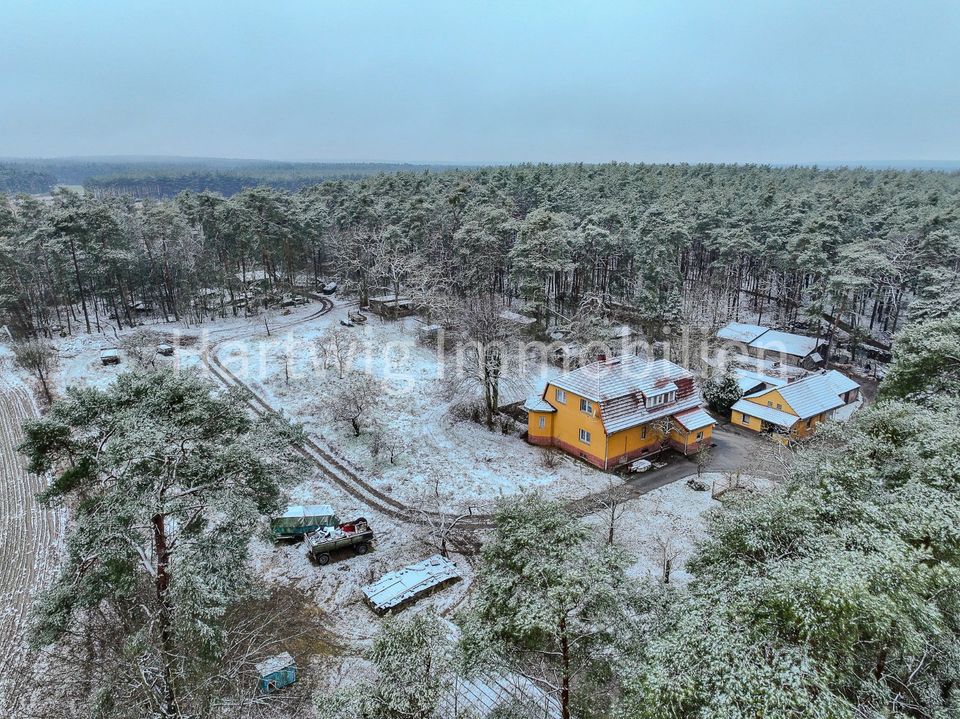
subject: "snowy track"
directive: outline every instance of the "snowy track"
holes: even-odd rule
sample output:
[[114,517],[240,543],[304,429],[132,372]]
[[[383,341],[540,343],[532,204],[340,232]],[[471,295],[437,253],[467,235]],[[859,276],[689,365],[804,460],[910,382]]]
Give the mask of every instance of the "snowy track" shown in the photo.
[[58,561],[58,540],[62,527],[62,518],[58,512],[44,508],[36,500],[35,495],[46,487],[42,479],[25,471],[23,458],[16,449],[22,439],[21,422],[39,415],[34,400],[26,389],[0,379],[0,708],[4,705],[3,682],[12,678],[25,651],[24,634],[28,614],[35,592],[47,583]]
[[[349,494],[369,507],[395,520],[420,524],[427,523],[420,512],[388,495],[367,482],[353,469],[323,446],[317,438],[309,437],[301,454],[317,467],[324,476]],[[226,386],[236,386],[244,388],[250,395],[248,403],[254,414],[262,415],[278,411],[219,360],[217,353],[218,346],[241,337],[249,337],[249,332],[225,337],[212,344],[201,358],[213,377]],[[277,329],[288,328],[317,318],[333,309],[333,303],[324,296],[309,295],[323,305],[322,309],[308,316],[277,327]],[[486,515],[477,515],[467,520],[462,520],[457,524],[464,529],[484,529],[492,526],[492,518]]]

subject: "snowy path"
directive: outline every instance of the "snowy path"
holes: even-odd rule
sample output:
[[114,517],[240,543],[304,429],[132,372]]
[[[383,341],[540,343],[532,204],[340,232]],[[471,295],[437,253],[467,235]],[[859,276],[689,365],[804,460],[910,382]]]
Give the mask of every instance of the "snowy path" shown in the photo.
[[36,404],[27,389],[0,378],[0,501],[0,707],[5,706],[5,684],[16,674],[17,664],[25,654],[24,635],[28,614],[35,592],[47,583],[58,560],[58,540],[62,527],[62,518],[58,512],[44,508],[36,501],[35,495],[45,488],[44,480],[27,472],[16,447],[22,441],[21,422],[38,415]]

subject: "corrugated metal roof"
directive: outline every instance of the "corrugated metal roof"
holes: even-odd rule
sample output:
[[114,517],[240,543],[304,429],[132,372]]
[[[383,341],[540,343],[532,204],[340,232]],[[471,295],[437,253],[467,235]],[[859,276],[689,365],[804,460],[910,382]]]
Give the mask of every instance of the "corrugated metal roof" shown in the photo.
[[805,357],[815,351],[817,347],[824,343],[814,338],[775,330],[770,330],[749,342],[749,346],[767,351],[778,352],[793,356]]
[[717,331],[716,335],[719,339],[749,343],[769,330],[769,327],[735,322],[730,322],[724,327]]
[[693,431],[717,423],[703,408],[698,408],[679,413],[674,415],[674,419],[678,421],[683,427],[689,431]]
[[747,415],[755,417],[787,429],[791,428],[800,418],[779,410],[749,401],[750,400],[742,399],[732,406],[732,409]]
[[292,505],[287,507],[282,517],[287,518],[323,517],[336,515],[331,505],[324,505]]

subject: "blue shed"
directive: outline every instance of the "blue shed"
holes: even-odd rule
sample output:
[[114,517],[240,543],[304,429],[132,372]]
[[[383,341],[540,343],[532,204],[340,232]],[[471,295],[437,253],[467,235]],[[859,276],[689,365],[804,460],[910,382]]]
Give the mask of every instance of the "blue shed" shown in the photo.
[[296,681],[297,677],[297,671],[294,659],[289,653],[284,652],[278,655],[271,657],[257,664],[256,668],[259,676],[259,690],[263,693],[271,693]]

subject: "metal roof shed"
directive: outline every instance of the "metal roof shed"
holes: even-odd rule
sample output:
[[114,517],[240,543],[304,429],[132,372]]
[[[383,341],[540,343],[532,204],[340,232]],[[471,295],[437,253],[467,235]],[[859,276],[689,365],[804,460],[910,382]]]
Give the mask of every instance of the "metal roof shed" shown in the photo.
[[460,580],[461,576],[453,562],[439,555],[435,555],[427,559],[407,566],[397,571],[387,573],[378,580],[362,588],[365,599],[374,612],[381,615],[401,608],[407,604],[443,587]]
[[720,339],[729,341],[740,342],[747,344],[750,343],[768,331],[769,327],[735,322],[731,322],[716,332],[716,336]]

